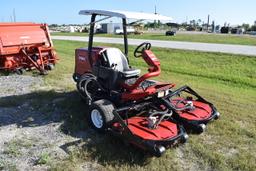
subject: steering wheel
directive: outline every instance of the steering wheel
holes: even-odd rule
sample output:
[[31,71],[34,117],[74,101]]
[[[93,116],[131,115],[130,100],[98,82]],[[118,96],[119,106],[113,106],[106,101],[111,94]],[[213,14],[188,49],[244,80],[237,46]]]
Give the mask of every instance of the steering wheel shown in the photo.
[[147,42],[145,42],[141,44],[135,49],[134,54],[134,56],[137,58],[142,57],[142,52],[145,50],[150,50],[151,48],[151,43]]

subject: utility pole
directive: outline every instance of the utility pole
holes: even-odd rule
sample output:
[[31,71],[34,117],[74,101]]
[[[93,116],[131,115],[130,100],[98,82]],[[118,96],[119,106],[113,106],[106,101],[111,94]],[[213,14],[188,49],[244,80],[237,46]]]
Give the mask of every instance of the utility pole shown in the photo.
[[[157,12],[156,5],[155,3],[154,9],[154,13],[156,16]],[[156,21],[156,20],[154,20],[154,29],[156,29],[156,24],[157,26]]]
[[13,22],[16,22],[16,16],[15,7],[13,10]]
[[207,26],[207,33],[208,31],[210,19],[210,15],[208,15]]
[[215,33],[215,21],[212,21],[212,33]]
[[13,17],[14,16],[10,15],[10,22],[13,22]]

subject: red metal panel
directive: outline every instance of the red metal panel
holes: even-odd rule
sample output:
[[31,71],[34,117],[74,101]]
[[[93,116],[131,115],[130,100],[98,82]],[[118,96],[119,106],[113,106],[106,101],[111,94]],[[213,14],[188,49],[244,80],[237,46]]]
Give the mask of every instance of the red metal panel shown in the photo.
[[11,46],[16,46],[34,44],[47,44],[49,45],[50,43],[47,36],[48,33],[46,31],[46,25],[42,24],[26,24],[28,23],[23,24],[19,23],[20,24],[0,24],[0,37],[2,42],[3,48]]
[[[75,73],[82,75],[82,74],[87,73],[91,73],[92,71],[92,66],[91,68],[90,62],[88,56],[88,48],[78,48],[80,49],[76,49],[75,60],[76,65],[75,66]],[[93,65],[97,60],[98,59],[100,52],[106,47],[93,47],[92,52],[92,59]]]
[[[212,112],[212,108],[208,104],[201,102],[193,100],[193,102],[192,100],[194,108],[193,110],[189,110],[177,111],[180,116],[181,117],[187,120],[193,121],[194,120],[205,120],[211,117]],[[181,98],[176,98],[178,99],[173,99],[171,102],[175,105],[176,105],[178,101],[183,100],[185,102],[189,101]],[[180,108],[186,107],[185,106],[185,104],[183,103],[179,103],[177,107]]]
[[178,135],[178,131],[177,124],[174,123],[170,121],[164,121],[160,123],[156,129],[149,129],[147,125],[148,125],[148,122],[146,117],[133,117],[129,119],[128,120],[128,127],[133,134],[142,138],[142,139],[149,140],[160,140],[169,139],[174,137]]
[[[0,23],[0,69],[11,70],[15,70],[15,68],[29,68],[36,67],[40,72],[44,72],[44,66],[50,64],[55,64],[57,59],[56,53],[53,49],[53,46],[48,29],[48,26],[45,24],[37,24],[28,22],[26,23]],[[32,56],[37,56],[38,60],[34,58],[36,57],[31,58]]]

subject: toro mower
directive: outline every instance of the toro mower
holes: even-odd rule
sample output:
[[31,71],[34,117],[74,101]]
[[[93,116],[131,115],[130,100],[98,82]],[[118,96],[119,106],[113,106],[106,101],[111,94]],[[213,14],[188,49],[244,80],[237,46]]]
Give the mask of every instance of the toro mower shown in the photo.
[[57,60],[56,52],[53,48],[53,44],[51,40],[47,24],[23,23],[0,23],[0,71],[3,71],[7,73],[12,72],[16,72],[17,74],[21,74],[25,71],[35,68],[42,74],[47,74],[47,70],[52,70]]
[[[187,86],[173,91],[175,84],[149,80],[153,77],[159,76],[161,71],[160,66],[160,62],[151,50],[151,44],[148,42],[141,43],[135,50],[133,55],[137,58],[142,58],[148,64],[148,72],[140,77],[140,70],[133,68],[129,65],[128,54],[128,43],[126,26],[130,24],[127,23],[127,19],[148,20],[170,20],[172,18],[156,14],[150,14],[119,11],[85,10],[79,12],[84,15],[91,15],[90,30],[88,48],[82,48],[76,49],[75,56],[75,71],[73,78],[77,84],[77,88],[80,95],[86,102],[89,107],[88,116],[88,121],[93,128],[100,132],[109,132],[125,141],[153,154],[156,156],[160,156],[165,152],[166,148],[173,146],[179,143],[184,143],[188,140],[187,130],[194,130],[201,133],[205,128],[207,123],[212,120],[217,118],[219,114],[214,106],[208,102]],[[94,29],[95,23],[113,17],[117,17],[122,18],[124,38],[124,54],[119,49],[110,47],[93,47],[93,41]],[[97,21],[95,20],[97,15],[106,17]]]

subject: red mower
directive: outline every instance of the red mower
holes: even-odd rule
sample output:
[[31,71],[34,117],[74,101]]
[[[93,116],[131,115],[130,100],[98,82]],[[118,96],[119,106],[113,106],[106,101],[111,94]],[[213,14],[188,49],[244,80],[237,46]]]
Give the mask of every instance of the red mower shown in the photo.
[[[171,90],[175,87],[175,84],[155,81],[148,79],[161,75],[160,62],[151,50],[151,44],[145,41],[135,49],[134,54],[136,58],[142,57],[148,66],[148,72],[140,77],[140,70],[133,68],[129,65],[128,57],[127,24],[127,18],[140,20],[171,20],[171,18],[160,15],[119,11],[83,10],[80,14],[87,15],[91,15],[89,42],[88,48],[82,48],[76,49],[75,70],[73,77],[77,84],[77,88],[80,95],[86,102],[89,106],[88,120],[91,126],[96,130],[100,132],[105,132],[107,131],[129,143],[150,152],[156,156],[161,156],[168,147],[173,146],[179,143],[185,143],[188,138],[185,128],[189,130],[196,130],[201,133],[205,128],[205,124],[211,120],[217,118],[219,115],[214,106],[202,98],[189,87],[183,87],[175,91]],[[106,16],[99,21],[113,17],[118,17],[122,18],[123,25],[124,45],[125,53],[123,54],[118,48],[104,47],[93,47],[94,26],[97,21],[95,20],[97,15]],[[182,96],[185,92],[188,96]]]

